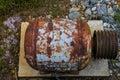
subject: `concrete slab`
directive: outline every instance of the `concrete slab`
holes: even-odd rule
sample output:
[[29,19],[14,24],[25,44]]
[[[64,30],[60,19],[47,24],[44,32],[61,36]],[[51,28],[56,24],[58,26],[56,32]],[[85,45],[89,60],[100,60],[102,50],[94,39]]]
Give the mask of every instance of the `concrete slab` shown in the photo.
[[96,59],[91,59],[90,63],[84,70],[80,71],[80,76],[109,76],[108,62],[108,60],[100,59],[94,60]]
[[[21,34],[20,49],[19,64],[18,78],[19,77],[50,77],[54,75],[52,74],[40,74],[39,71],[36,70],[31,68],[26,61],[27,60],[23,57],[25,57],[24,46],[24,42],[25,32],[29,23],[25,22],[22,22],[21,27]],[[78,77],[83,76],[81,77],[86,76],[109,76],[108,61],[106,60],[101,59],[103,60],[97,60],[91,59],[90,63],[86,68],[81,71],[80,71],[78,75],[74,74],[63,74],[65,75],[59,74],[59,76],[63,76],[72,77],[72,76],[74,77]],[[103,30],[102,21],[88,21],[88,23],[90,27],[92,33],[93,35],[93,31],[96,30]]]
[[103,30],[103,21],[101,20],[89,20],[88,23],[89,26],[91,31],[92,37],[93,35],[94,30]]

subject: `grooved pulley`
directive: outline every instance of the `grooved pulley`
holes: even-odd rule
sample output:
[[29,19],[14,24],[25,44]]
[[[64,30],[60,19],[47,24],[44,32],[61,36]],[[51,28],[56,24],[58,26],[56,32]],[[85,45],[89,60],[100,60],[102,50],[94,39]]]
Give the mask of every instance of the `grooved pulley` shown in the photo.
[[118,47],[118,37],[117,32],[113,31],[94,31],[92,43],[93,47],[92,48],[92,52],[95,58],[99,58],[110,59],[115,59],[117,55]]

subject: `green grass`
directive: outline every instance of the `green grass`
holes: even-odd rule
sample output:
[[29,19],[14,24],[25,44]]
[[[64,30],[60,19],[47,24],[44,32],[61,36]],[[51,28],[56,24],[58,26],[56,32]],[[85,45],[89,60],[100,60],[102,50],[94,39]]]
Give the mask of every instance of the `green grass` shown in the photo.
[[118,28],[120,28],[120,6],[116,11],[114,18],[115,22],[116,22]]
[[116,12],[115,17],[114,16],[115,21],[119,21],[120,23],[120,13]]
[[[39,12],[39,9],[44,8],[47,4],[48,6],[45,8],[47,8],[49,12],[51,10],[53,17],[55,16],[55,17],[59,14],[60,10],[59,7],[49,7],[50,4],[51,5],[58,4],[58,3],[62,1],[62,0],[0,0],[0,21],[4,21],[5,20],[10,16],[12,16],[17,13],[24,11],[30,11],[31,10],[38,9]],[[41,12],[38,13],[38,14],[43,16],[47,14],[44,13],[44,11],[40,10]],[[63,0],[64,1],[66,0]],[[1,25],[1,22],[0,23]]]
[[[1,21],[2,19],[5,20],[6,18],[4,17],[8,16],[7,17],[12,15],[18,12],[31,9],[37,8],[43,6],[43,5],[45,1],[43,0],[0,0],[0,14],[1,18],[0,16],[1,20],[0,18]],[[48,0],[46,1],[50,2],[53,0]]]
[[52,9],[51,7],[52,16],[55,17],[57,16],[60,10],[59,7],[53,7]]
[[7,65],[6,61],[4,60],[0,60],[0,66],[1,68],[5,68]]
[[3,50],[0,50],[0,55],[1,57],[4,53]]

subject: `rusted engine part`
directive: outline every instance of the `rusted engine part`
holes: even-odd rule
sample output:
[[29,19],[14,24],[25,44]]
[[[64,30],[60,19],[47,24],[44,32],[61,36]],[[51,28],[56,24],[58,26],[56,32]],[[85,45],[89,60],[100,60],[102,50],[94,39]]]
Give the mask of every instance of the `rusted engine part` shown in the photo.
[[95,58],[99,58],[110,59],[115,59],[117,55],[118,49],[118,37],[117,32],[113,31],[95,31],[93,37],[92,42],[93,40],[92,45],[93,45],[92,48],[92,52]]
[[78,20],[60,19],[55,19],[51,20],[47,19],[41,19],[39,20],[30,20],[29,22],[30,24],[27,29],[25,35],[25,56],[27,60],[28,64],[30,64],[33,68],[38,70],[41,72],[56,72],[54,71],[61,72],[77,72],[87,66],[91,57],[91,37],[90,30],[87,24],[87,21],[83,20]]

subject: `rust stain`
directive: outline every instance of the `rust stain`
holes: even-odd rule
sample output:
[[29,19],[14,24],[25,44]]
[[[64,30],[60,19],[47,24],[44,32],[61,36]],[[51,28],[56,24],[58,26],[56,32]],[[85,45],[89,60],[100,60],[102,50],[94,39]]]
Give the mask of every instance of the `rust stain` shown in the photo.
[[50,18],[48,25],[50,31],[54,30],[53,29],[53,24],[51,19]]
[[38,24],[39,28],[43,28],[44,24],[44,22],[38,22]]
[[57,48],[56,52],[61,52],[61,47],[59,45],[55,47],[57,47],[56,50]]
[[52,54],[51,51],[52,51],[50,47],[47,47],[47,54],[50,58]]
[[54,30],[60,30],[60,28],[53,27]]
[[[40,19],[42,20],[38,20],[38,24],[37,21],[30,21],[30,25],[31,24],[28,28],[26,32],[25,45],[26,52],[25,53],[30,56],[33,56],[33,60],[31,63],[31,59],[29,60],[29,57],[28,59],[30,62],[31,65],[35,66],[35,59],[36,59],[35,56],[37,53],[42,53],[40,52],[46,50],[46,53],[44,52],[42,56],[52,58],[57,60],[52,52],[56,50],[56,52],[60,53],[62,51],[62,47],[59,45],[56,46],[56,49],[52,48],[51,48],[50,44],[51,46],[53,39],[54,36],[56,37],[58,37],[53,34],[55,33],[51,34],[52,31],[57,30],[55,31],[60,31],[60,36],[60,40],[62,38],[61,35],[63,36],[63,40],[65,41],[64,36],[66,39],[69,38],[71,38],[71,36],[73,40],[69,43],[68,42],[69,40],[65,42],[64,43],[68,51],[65,52],[64,56],[63,56],[65,60],[60,60],[62,61],[60,62],[52,63],[55,61],[50,60],[46,63],[49,65],[53,65],[52,66],[55,64],[58,65],[56,66],[64,64],[66,59],[68,59],[69,57],[68,55],[70,55],[70,56],[70,58],[67,63],[65,64],[72,63],[80,63],[78,64],[74,64],[79,67],[80,67],[80,69],[84,67],[88,64],[88,61],[90,57],[91,52],[90,54],[87,49],[89,45],[89,48],[91,48],[91,41],[89,41],[90,35],[90,29],[88,28],[87,21],[81,20],[76,20],[77,24],[73,23],[68,20],[66,20],[64,19],[65,24],[59,21],[61,21],[61,19],[48,20],[46,19]],[[45,62],[43,62],[39,64],[43,64],[40,66],[44,66],[44,67],[39,70],[46,70],[45,65]],[[40,36],[41,40],[40,44],[38,45],[36,45],[36,41],[39,41],[38,35]],[[66,31],[61,31],[60,30],[60,28],[55,26],[53,23],[60,26],[61,27]],[[72,33],[72,28],[70,28],[68,27],[70,26],[74,26],[75,24],[76,28],[75,28]],[[62,67],[61,67],[57,70],[60,71],[67,71]],[[55,69],[53,67],[47,68],[49,67],[46,68],[51,70],[49,71],[52,71],[51,69],[53,68],[53,72],[54,70]],[[41,32],[43,33],[42,35],[39,31],[38,33],[38,29],[41,29]],[[71,29],[71,32],[68,33],[67,30],[70,31],[70,29]],[[32,47],[28,49],[26,48],[30,46]],[[58,59],[60,56],[61,58],[59,59],[62,59],[63,58],[59,55]],[[80,61],[77,59],[81,58],[81,60]],[[70,45],[72,47],[67,47]],[[43,29],[45,29],[45,34],[44,31]],[[47,25],[46,23],[48,23],[48,25]],[[45,25],[45,23],[46,24],[46,28]],[[56,35],[58,35],[57,32]],[[68,37],[66,38],[66,35]],[[57,40],[58,42],[59,40],[59,39]],[[34,49],[35,47],[37,49]],[[33,51],[30,50],[32,50],[33,48]],[[70,52],[70,54],[69,53],[67,52]],[[43,58],[46,59],[48,58]],[[48,36],[49,35],[51,36]],[[37,39],[34,39],[35,38]],[[40,47],[41,46],[43,47]]]
[[47,43],[50,44],[52,39],[49,37],[47,37]]

